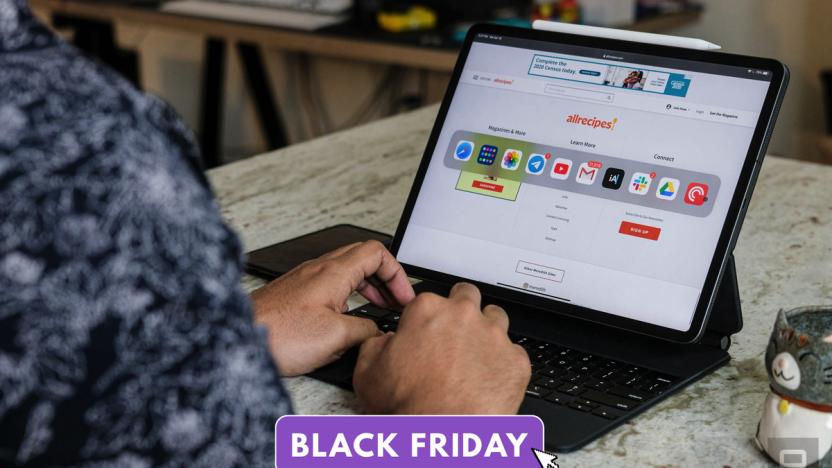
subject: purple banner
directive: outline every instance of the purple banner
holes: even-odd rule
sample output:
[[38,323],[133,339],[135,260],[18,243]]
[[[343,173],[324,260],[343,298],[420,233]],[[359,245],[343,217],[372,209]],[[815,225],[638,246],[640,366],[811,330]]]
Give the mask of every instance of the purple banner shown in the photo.
[[283,416],[277,422],[275,428],[275,465],[280,468],[349,466],[358,468],[395,467],[540,467],[532,449],[543,449],[544,430],[542,421],[535,416],[357,416]]

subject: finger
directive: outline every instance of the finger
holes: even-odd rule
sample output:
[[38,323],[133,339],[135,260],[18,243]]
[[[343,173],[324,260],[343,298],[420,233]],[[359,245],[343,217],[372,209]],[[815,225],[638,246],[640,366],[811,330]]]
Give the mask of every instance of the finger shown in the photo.
[[487,305],[483,310],[483,315],[487,320],[492,322],[499,326],[501,330],[504,330],[507,334],[509,326],[509,319],[507,314],[505,310],[501,307],[494,305]]
[[481,293],[473,284],[461,282],[454,285],[449,294],[449,299],[461,300],[465,300],[473,302],[479,308],[481,301]]
[[[399,304],[387,294],[365,279],[355,290],[370,302],[380,307],[387,308],[397,308]],[[339,248],[321,256],[320,259],[327,260],[343,255],[361,245],[360,241]]]
[[399,305],[396,303],[391,303],[381,291],[370,283],[366,281],[363,281],[356,290],[360,294],[366,299],[377,306],[384,308],[394,308]]
[[368,241],[346,251],[341,255],[330,260],[339,264],[339,270],[348,272],[352,291],[356,289],[368,278],[374,274],[385,286],[393,297],[400,305],[407,305],[415,296],[413,289],[401,265],[379,241]]
[[354,372],[354,376],[362,374],[368,370],[382,353],[383,353],[394,334],[392,333],[387,333],[367,340],[361,345]]
[[379,331],[375,323],[368,319],[347,315],[339,316],[345,325],[345,332],[342,338],[342,342],[341,349],[345,350],[362,343],[368,339],[378,335]]

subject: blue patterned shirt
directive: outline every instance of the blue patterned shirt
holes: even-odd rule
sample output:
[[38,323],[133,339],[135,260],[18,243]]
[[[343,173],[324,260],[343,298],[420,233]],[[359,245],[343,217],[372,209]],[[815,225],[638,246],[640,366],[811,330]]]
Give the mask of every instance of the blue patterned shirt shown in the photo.
[[199,156],[192,135],[170,107],[157,98],[143,94],[113,72],[85,58],[35,20],[22,0],[0,0],[0,466],[240,466],[273,465],[275,419],[292,410],[266,343],[265,331],[254,325],[250,300],[240,286],[242,249],[237,237],[224,223],[198,161]]

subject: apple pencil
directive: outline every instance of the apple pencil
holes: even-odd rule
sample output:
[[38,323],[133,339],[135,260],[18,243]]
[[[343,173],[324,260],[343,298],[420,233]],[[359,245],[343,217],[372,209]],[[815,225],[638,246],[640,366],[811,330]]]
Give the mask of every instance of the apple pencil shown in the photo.
[[702,39],[623,30],[611,28],[573,24],[541,20],[535,20],[532,25],[533,29],[550,31],[554,32],[628,41],[667,46],[701,50],[718,50],[722,47]]

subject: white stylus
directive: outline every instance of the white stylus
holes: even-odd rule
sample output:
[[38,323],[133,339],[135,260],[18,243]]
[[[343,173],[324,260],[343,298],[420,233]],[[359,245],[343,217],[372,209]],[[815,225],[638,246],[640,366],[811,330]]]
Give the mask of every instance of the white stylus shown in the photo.
[[542,20],[535,20],[532,25],[533,29],[543,30],[555,32],[604,38],[684,48],[702,50],[714,50],[721,49],[721,46],[701,39],[624,30],[594,26],[580,25]]

